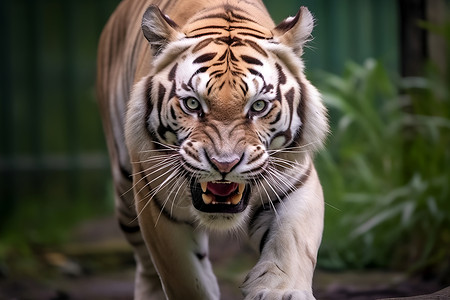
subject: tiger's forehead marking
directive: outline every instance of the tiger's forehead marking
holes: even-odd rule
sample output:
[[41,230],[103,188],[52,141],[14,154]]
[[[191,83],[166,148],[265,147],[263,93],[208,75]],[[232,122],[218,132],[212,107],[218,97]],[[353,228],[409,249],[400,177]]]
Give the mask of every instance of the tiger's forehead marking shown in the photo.
[[[196,91],[204,100],[210,108],[211,113],[217,112],[217,119],[236,117],[244,113],[244,107],[249,99],[250,99],[257,93],[270,93],[274,86],[270,84],[276,76],[277,70],[269,58],[269,54],[252,38],[237,36],[232,37],[228,35],[222,36],[207,37],[194,46],[190,51],[192,56],[188,61],[192,62],[191,66],[190,77],[186,82],[185,88],[189,87],[191,91]],[[268,70],[273,70],[273,72],[264,72]]]
[[209,35],[214,35],[229,36],[232,38],[237,35],[248,36],[263,39],[268,39],[273,37],[272,32],[253,19],[248,17],[249,15],[247,12],[236,6],[225,4],[209,9],[204,10],[200,12],[192,19],[187,22],[183,30],[188,38],[196,38]]
[[[262,58],[267,58],[268,54],[260,47],[254,47],[258,44],[254,42],[247,43],[250,40],[245,40],[238,37],[232,38],[228,36],[225,37],[219,37],[212,39],[207,39],[200,43],[203,46],[192,49],[192,55],[194,55],[192,62],[194,66],[198,66],[193,73],[197,75],[200,73],[206,73],[210,76],[207,85],[209,95],[212,91],[212,89],[217,88],[221,89],[225,81],[231,83],[235,83],[239,81],[242,85],[241,90],[245,95],[249,89],[243,78],[250,75],[261,76],[260,72],[255,69],[264,65]],[[261,58],[260,52],[264,54]],[[240,88],[240,86],[235,87]]]
[[[271,88],[266,88],[266,80],[262,70],[270,55],[257,41],[274,39],[271,31],[254,20],[250,18],[248,13],[238,7],[226,4],[200,12],[185,24],[182,30],[186,39],[197,39],[196,44],[189,50],[193,67],[190,77],[185,83],[184,88],[199,92],[210,108],[211,113],[216,112],[219,119],[235,117],[243,113],[244,106],[255,89],[269,92]],[[197,89],[201,87],[201,92]]]
[[[208,38],[201,42],[202,46],[192,50],[194,68],[188,84],[193,90],[197,90],[201,84],[203,97],[209,104],[212,112],[222,112],[226,111],[228,116],[236,116],[243,113],[243,107],[248,99],[252,91],[261,90],[266,87],[266,80],[263,74],[262,68],[268,62],[262,61],[269,56],[261,47],[255,47],[256,42],[248,43],[249,39],[241,39],[240,37],[220,36],[221,37]],[[221,114],[216,117],[220,118]]]

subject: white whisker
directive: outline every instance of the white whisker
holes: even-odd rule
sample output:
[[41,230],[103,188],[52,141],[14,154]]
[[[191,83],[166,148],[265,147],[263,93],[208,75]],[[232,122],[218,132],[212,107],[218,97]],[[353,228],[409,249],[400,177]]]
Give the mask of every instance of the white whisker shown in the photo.
[[[306,148],[312,145],[320,143],[319,141],[315,141],[304,145],[292,147],[287,147],[278,149],[268,150],[267,151],[269,154],[270,155],[281,152],[292,153],[301,153],[310,152],[307,150],[303,150]],[[302,151],[299,151],[300,150]]]
[[[264,184],[261,183],[261,186],[264,190],[267,196],[267,197],[269,204],[273,209],[277,220],[279,219],[279,216],[275,206],[272,201],[270,196],[269,193],[264,185]],[[273,189],[270,185],[270,184],[265,177],[262,177],[264,181],[268,184],[269,187],[273,190]],[[275,193],[277,196],[279,198],[277,194]],[[282,200],[280,199],[279,199],[280,201]]]
[[[149,204],[155,195],[159,193],[165,186],[166,185],[170,184],[177,176],[181,167],[179,166],[175,168],[172,168],[169,170],[174,172],[168,176],[164,181],[155,188],[150,190],[143,198],[139,200],[139,202],[146,201],[147,201],[144,206],[138,214],[136,218],[138,218]],[[163,211],[161,211],[155,224],[155,227],[157,224],[160,216],[162,212]],[[163,209],[167,201],[167,200],[166,200],[163,205]],[[147,183],[146,186],[148,185]]]
[[[136,194],[140,194],[142,191],[142,190],[151,185],[151,183],[152,183],[162,177],[171,172],[173,172],[179,168],[180,167],[175,166],[171,166],[168,170],[158,176],[154,178],[150,181],[145,184],[140,190],[136,192]],[[139,181],[143,180],[151,175],[152,174],[146,174],[146,175],[139,180]],[[145,195],[144,195],[143,199],[145,199],[150,192]],[[172,176],[174,174],[172,173],[168,178]]]
[[[272,180],[270,180],[268,178],[264,177],[264,179],[268,185],[269,187],[273,192],[276,196],[280,203],[285,207],[285,205],[282,198],[280,196],[277,191],[277,189],[283,193],[286,198],[287,196],[287,195],[285,191],[276,186],[275,187],[272,185],[276,185],[276,182],[273,181],[273,177]],[[271,176],[273,176],[269,173],[266,173]]]
[[[278,157],[270,157],[269,160],[271,162],[276,162],[280,164],[280,167],[287,168],[298,167],[303,167],[306,165],[295,161],[293,161]],[[281,164],[284,164],[287,165],[283,167]]]
[[[278,169],[271,168],[266,171],[271,175],[272,182],[277,186],[277,188],[281,191],[282,191],[285,197],[289,197],[287,192],[293,192],[297,189],[296,188],[287,176],[277,170]],[[288,188],[286,189],[282,188],[284,187]]]

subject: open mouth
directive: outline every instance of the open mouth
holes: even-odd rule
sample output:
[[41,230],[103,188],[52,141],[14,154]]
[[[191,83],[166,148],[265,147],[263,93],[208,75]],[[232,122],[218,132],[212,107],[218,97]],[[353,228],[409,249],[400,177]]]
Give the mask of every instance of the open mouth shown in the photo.
[[191,191],[193,200],[193,204],[195,208],[203,212],[214,213],[238,213],[243,211],[247,207],[250,191],[250,187],[244,184],[226,181],[215,181],[211,182],[191,183]]

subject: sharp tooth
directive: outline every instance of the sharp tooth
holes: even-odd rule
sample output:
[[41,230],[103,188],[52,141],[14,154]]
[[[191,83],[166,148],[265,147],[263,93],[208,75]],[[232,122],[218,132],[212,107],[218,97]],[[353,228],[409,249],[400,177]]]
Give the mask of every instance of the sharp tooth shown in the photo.
[[201,182],[200,185],[201,183],[201,188],[204,193],[206,192],[207,188],[207,182]]
[[231,203],[234,205],[238,204],[240,202],[242,198],[242,194],[235,194],[237,195],[233,195],[231,198]]
[[238,190],[238,194],[242,194],[245,188],[245,184],[239,184]]
[[207,204],[211,204],[213,201],[213,196],[211,195],[206,194],[202,194],[202,198],[204,203]]

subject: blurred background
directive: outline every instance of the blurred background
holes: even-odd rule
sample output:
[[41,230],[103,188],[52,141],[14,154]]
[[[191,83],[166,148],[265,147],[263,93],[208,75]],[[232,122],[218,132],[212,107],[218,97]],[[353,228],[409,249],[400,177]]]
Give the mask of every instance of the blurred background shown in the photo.
[[[317,288],[323,299],[368,299],[375,294],[363,291],[339,290],[332,281],[344,274],[358,274],[349,278],[350,286],[367,273],[378,274],[377,283],[389,281],[391,293],[379,294],[399,296],[411,294],[411,288],[393,292],[392,279],[418,286],[417,282],[431,283],[430,289],[450,285],[450,106],[449,47],[450,37],[449,0],[264,0],[276,23],[296,13],[300,5],[308,7],[317,20],[313,38],[304,54],[308,78],[322,91],[330,116],[332,134],[325,149],[317,155],[316,160],[326,199],[325,231],[318,261],[318,277],[323,279]],[[35,292],[15,299],[76,299],[70,292],[74,278],[98,276],[132,268],[132,253],[117,231],[113,216],[112,183],[104,138],[95,97],[95,72],[97,40],[109,16],[120,0],[77,1],[73,0],[1,0],[0,8],[0,300],[17,296],[18,290]],[[95,283],[110,291],[109,297],[98,294],[90,299],[118,299],[123,295],[113,289],[122,289],[124,300],[132,290],[132,270],[125,281],[116,278]],[[218,270],[223,278],[232,278],[235,266],[226,261],[225,271]],[[242,259],[249,267],[254,257],[249,254]],[[396,274],[388,280],[385,274]],[[109,241],[99,245],[107,236]]]

